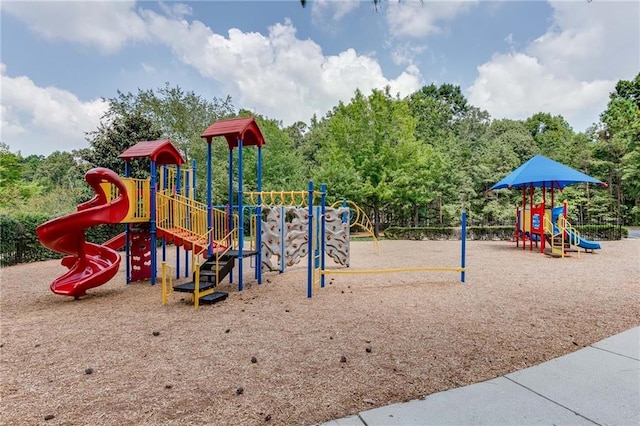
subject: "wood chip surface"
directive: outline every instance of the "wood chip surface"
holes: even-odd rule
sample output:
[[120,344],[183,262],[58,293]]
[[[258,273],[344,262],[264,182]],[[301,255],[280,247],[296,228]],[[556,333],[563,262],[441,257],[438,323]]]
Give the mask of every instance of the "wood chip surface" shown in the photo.
[[[313,299],[306,299],[306,263],[289,268],[284,274],[265,273],[263,285],[257,286],[247,260],[245,266],[245,290],[241,293],[225,282],[221,289],[230,292],[228,300],[195,310],[187,293],[173,293],[167,306],[161,304],[160,286],[147,283],[124,284],[124,266],[112,281],[91,291],[80,301],[50,293],[49,282],[66,271],[56,260],[0,269],[0,424],[95,425],[312,425],[384,405],[421,398],[432,393],[487,380],[558,357],[640,324],[640,240],[603,242],[601,251],[558,259],[516,247],[512,242],[468,241],[466,283],[462,285],[459,272],[415,272],[357,275],[327,275],[325,288],[316,291]],[[351,270],[411,267],[457,267],[460,261],[459,241],[382,241],[380,254],[375,254],[371,242],[352,242]]]

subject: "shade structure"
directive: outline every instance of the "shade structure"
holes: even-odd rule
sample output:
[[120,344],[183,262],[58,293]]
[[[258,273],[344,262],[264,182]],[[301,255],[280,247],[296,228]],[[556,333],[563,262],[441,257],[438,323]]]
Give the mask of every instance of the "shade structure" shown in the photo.
[[562,189],[568,185],[580,183],[593,183],[605,186],[607,185],[601,181],[553,160],[541,155],[537,155],[532,158],[520,166],[504,178],[492,186],[489,190],[495,190],[505,188],[530,187],[541,187],[557,189]]

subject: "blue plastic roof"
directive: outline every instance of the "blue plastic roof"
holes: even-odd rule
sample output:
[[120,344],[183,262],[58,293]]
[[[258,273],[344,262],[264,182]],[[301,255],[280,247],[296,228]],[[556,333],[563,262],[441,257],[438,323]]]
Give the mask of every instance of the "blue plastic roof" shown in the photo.
[[516,169],[489,189],[490,190],[528,186],[562,189],[567,185],[579,183],[593,183],[605,186],[607,185],[601,181],[541,155],[537,155]]

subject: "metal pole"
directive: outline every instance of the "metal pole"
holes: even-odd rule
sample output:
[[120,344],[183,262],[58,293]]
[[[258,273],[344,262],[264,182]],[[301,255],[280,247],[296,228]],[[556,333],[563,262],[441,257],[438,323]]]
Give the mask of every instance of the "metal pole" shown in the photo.
[[[130,225],[128,222],[125,226],[125,256],[126,260],[125,264],[126,274],[126,282],[128,285],[131,281],[131,263],[130,265],[131,255],[130,251],[131,249],[130,244],[131,230]],[[125,177],[128,178],[130,177],[130,165],[129,161],[125,161],[125,170],[124,168]],[[138,195],[136,193],[136,198]]]
[[238,141],[238,188],[237,195],[239,224],[238,225],[238,269],[238,290],[240,293],[243,289],[243,258],[244,236],[244,223],[243,200],[243,140],[239,138]]
[[320,253],[320,259],[321,281],[321,288],[325,288],[325,278],[324,274],[325,266],[325,254],[326,232],[326,184],[322,183],[321,186],[321,215],[320,219],[321,223]]
[[157,178],[156,173],[156,166],[155,161],[150,161],[151,176],[150,183],[150,225],[151,247],[151,285],[155,285],[157,273],[156,269],[157,259],[156,221],[156,182]]
[[[228,190],[227,225],[227,234],[231,233],[233,229],[233,210],[234,206],[233,193],[233,148],[229,146],[228,165]],[[229,283],[233,283],[233,267],[229,274]],[[229,245],[232,246],[234,241],[230,238]]]
[[262,240],[261,236],[262,220],[262,199],[261,195],[262,189],[262,147],[258,145],[257,174],[257,190],[259,194],[257,199],[258,205],[256,212],[256,236],[255,234],[256,242],[257,258],[256,265],[256,276],[259,286],[262,282]]
[[467,225],[467,212],[463,210],[462,214],[461,233],[462,231],[461,240],[461,269],[462,267],[461,276],[461,282],[464,283],[465,281],[465,276],[466,254],[466,237],[467,233],[466,229]]
[[[207,230],[210,230],[212,226],[212,141],[213,140],[209,139],[207,145],[207,170],[206,174],[207,178]],[[212,241],[209,241],[207,252],[207,257],[211,256],[212,252]]]
[[313,182],[309,180],[308,189],[308,274],[307,295],[308,299],[312,297],[313,278],[313,270],[314,266],[313,257],[313,188]]
[[[182,182],[181,177],[181,168],[178,164],[176,167],[176,173],[175,192],[177,195],[181,195],[181,186]],[[180,246],[176,244],[176,279],[180,279]],[[188,221],[189,214],[188,209],[188,205],[184,221]],[[184,226],[190,226],[185,222]]]

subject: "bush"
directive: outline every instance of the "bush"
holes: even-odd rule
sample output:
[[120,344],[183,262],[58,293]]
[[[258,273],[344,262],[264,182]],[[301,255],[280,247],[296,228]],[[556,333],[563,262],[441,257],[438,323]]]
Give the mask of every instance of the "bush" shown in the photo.
[[[37,226],[51,219],[49,215],[38,213],[20,213],[13,215],[0,215],[0,266],[4,267],[22,263],[36,262],[49,259],[62,258],[61,254],[49,250],[40,244],[36,232]],[[99,225],[86,230],[86,239],[91,242],[102,243],[122,232],[124,228],[120,223],[115,225]]]
[[47,215],[39,213],[20,213],[13,216],[4,215],[0,215],[0,266],[4,267],[20,263],[24,263],[37,261],[61,257],[60,255],[47,249],[40,244],[35,231],[36,227],[51,218]]
[[604,225],[579,225],[574,227],[579,231],[581,237],[588,240],[602,241],[603,240],[618,240],[628,237],[628,229],[624,227],[613,224],[606,224]]
[[[460,239],[461,227],[390,227],[384,230],[384,235],[386,239],[395,240],[437,240]],[[588,240],[594,240],[598,241],[607,240],[617,240],[628,237],[628,229],[617,225],[585,225],[576,227],[582,237]],[[511,240],[514,233],[514,226],[467,226],[467,240]]]

